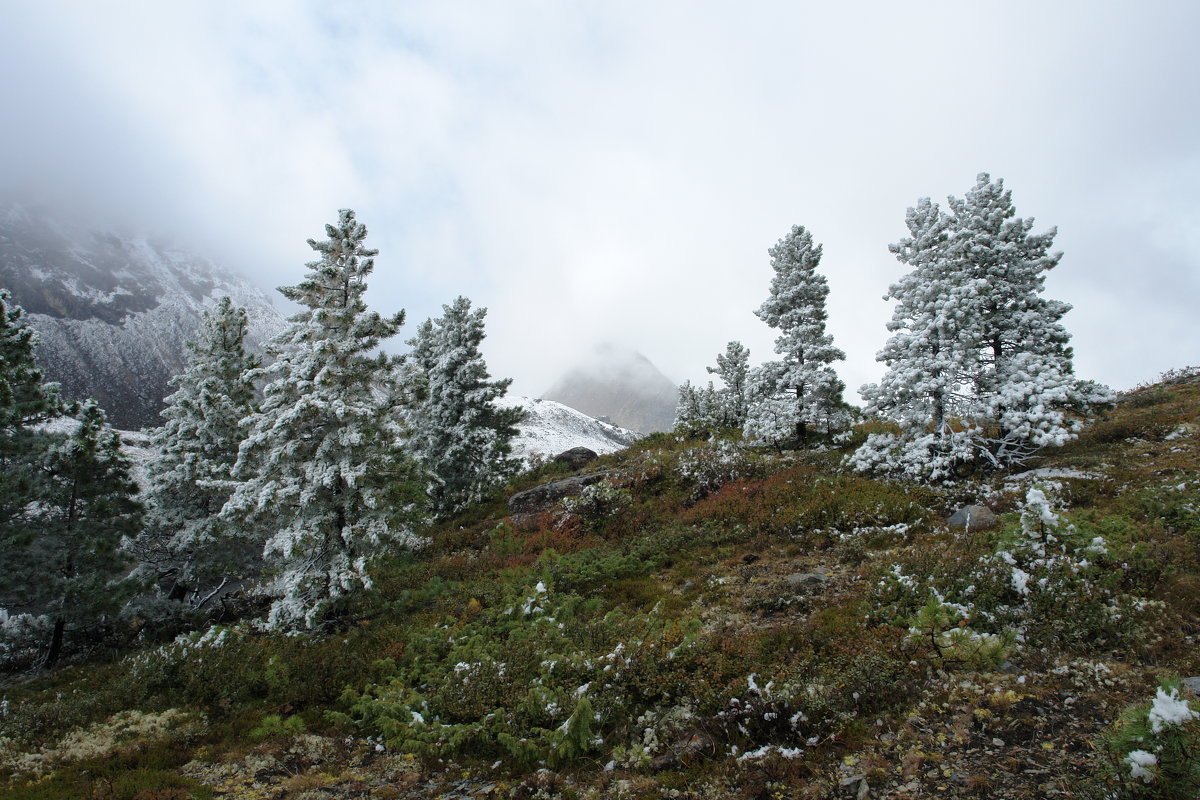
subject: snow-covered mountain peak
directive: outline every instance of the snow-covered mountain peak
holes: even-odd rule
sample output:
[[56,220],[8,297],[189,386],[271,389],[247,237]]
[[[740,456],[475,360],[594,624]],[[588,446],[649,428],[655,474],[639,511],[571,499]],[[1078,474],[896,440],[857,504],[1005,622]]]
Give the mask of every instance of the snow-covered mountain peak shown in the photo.
[[503,398],[496,403],[505,408],[520,406],[526,411],[525,418],[518,426],[519,434],[513,443],[515,453],[528,461],[535,455],[549,458],[575,447],[585,447],[599,454],[605,454],[622,449],[640,438],[640,434],[593,418],[573,408],[554,401],[517,396]]

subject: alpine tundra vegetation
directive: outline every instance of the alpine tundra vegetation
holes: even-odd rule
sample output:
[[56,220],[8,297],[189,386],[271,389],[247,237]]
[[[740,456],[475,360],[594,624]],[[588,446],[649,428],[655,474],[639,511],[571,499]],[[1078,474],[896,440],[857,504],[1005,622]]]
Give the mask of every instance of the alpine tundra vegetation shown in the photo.
[[[343,597],[339,612],[298,636],[232,621],[78,664],[4,688],[1,798],[135,797],[139,791],[176,792],[163,797],[311,797],[314,786],[331,796],[442,796],[453,793],[612,798],[638,796],[975,797],[1191,798],[1196,789],[1200,662],[1195,640],[1200,580],[1200,378],[1193,368],[1123,395],[1111,410],[1085,415],[1076,440],[1035,454],[1021,472],[1003,469],[954,483],[925,485],[857,474],[842,463],[874,423],[823,449],[783,453],[662,433],[591,463],[579,474],[619,503],[549,501],[542,512],[513,514],[506,497],[569,478],[563,466],[541,466],[484,501],[423,529],[427,547],[380,556],[368,568],[372,586]],[[997,514],[991,528],[950,525],[950,511],[983,501]]]

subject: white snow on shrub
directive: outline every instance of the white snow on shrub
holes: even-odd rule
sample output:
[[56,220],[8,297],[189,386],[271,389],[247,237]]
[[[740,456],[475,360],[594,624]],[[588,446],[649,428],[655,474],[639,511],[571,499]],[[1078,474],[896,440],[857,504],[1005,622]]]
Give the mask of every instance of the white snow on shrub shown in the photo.
[[1140,779],[1149,784],[1155,777],[1155,773],[1147,768],[1157,766],[1157,757],[1153,754],[1143,750],[1133,750],[1126,756],[1125,761],[1131,768],[1131,778]]
[[1179,698],[1177,689],[1172,689],[1169,693],[1160,687],[1157,692],[1148,715],[1148,719],[1153,733],[1157,734],[1167,727],[1182,725],[1194,719],[1200,718],[1200,713],[1191,710],[1187,702]]

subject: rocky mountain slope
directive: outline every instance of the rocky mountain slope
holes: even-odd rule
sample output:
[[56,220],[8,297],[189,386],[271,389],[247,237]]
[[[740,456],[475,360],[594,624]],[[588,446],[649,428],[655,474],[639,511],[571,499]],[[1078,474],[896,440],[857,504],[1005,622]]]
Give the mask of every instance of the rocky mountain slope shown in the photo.
[[550,458],[572,448],[583,447],[601,455],[617,451],[633,443],[640,436],[636,432],[597,420],[575,409],[554,401],[524,397],[514,397],[502,399],[498,405],[508,408],[520,405],[525,411],[525,417],[518,426],[519,434],[513,443],[515,453],[527,461],[536,457]]
[[598,348],[586,359],[572,368],[542,395],[543,399],[556,401],[595,417],[609,420],[614,424],[643,433],[667,431],[673,427],[678,394],[676,385],[664,375],[643,354],[606,344]]
[[49,380],[61,383],[66,398],[96,397],[116,427],[128,429],[158,425],[162,398],[170,391],[167,382],[185,364],[185,345],[200,323],[202,313],[224,294],[249,311],[251,347],[257,347],[283,328],[284,321],[266,293],[243,278],[203,258],[162,241],[94,229],[58,217],[46,208],[10,204],[0,209],[0,286],[6,287],[29,314],[29,322],[41,335],[37,356]]

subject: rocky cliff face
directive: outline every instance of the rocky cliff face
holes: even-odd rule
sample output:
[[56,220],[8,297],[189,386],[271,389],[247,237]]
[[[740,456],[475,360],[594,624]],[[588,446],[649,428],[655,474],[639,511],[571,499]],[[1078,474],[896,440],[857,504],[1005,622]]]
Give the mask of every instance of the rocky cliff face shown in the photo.
[[61,382],[64,395],[71,399],[96,397],[115,426],[128,429],[159,425],[163,397],[169,393],[168,380],[185,366],[186,344],[200,324],[202,313],[224,294],[248,310],[250,320],[249,345],[256,349],[286,324],[266,293],[235,274],[203,258],[162,241],[96,230],[57,218],[46,209],[11,204],[0,210],[0,283],[29,314],[29,322],[41,335],[37,355],[49,381]]
[[606,418],[614,424],[645,434],[672,430],[678,395],[677,386],[640,353],[611,346],[603,346],[592,353],[590,357],[569,371],[543,395],[543,399],[556,401],[597,418]]

